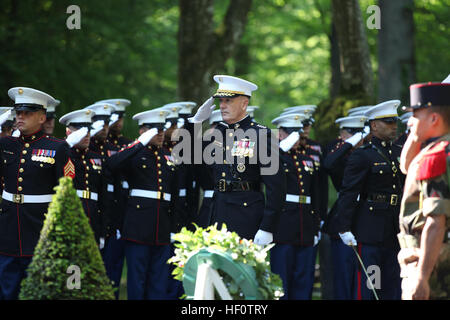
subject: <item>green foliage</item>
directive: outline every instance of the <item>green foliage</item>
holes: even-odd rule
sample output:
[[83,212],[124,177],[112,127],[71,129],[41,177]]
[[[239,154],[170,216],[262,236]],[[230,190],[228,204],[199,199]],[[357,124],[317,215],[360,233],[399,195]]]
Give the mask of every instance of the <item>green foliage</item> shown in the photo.
[[[217,224],[204,229],[200,227],[196,226],[196,230],[193,232],[184,227],[175,236],[176,244],[175,255],[168,262],[175,266],[173,273],[175,279],[182,281],[184,272],[184,266],[189,258],[203,248],[225,252],[229,253],[232,258],[237,262],[241,262],[252,267],[255,272],[261,295],[266,299],[279,299],[283,294],[282,280],[278,275],[271,272],[267,252],[273,245],[266,246],[263,250],[259,245],[254,244],[252,240],[242,239],[234,232],[229,232],[223,223],[221,230],[217,230]],[[235,300],[242,299],[242,296],[237,285],[234,280],[225,273],[219,270],[225,284],[230,294]]]
[[[49,207],[39,241],[36,247],[32,261],[27,270],[27,277],[22,282],[19,298],[23,300],[39,300],[44,299],[57,300],[97,300],[114,299],[114,292],[105,270],[104,265],[91,228],[70,178],[62,177],[59,186],[55,187],[56,193]],[[80,273],[80,289],[69,289],[68,284],[72,284],[69,278],[74,273],[67,269],[72,266],[79,266]]]

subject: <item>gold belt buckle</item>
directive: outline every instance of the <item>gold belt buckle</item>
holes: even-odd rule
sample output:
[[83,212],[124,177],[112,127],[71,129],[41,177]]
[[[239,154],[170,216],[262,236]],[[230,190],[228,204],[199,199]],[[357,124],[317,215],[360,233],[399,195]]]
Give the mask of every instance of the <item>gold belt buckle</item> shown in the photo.
[[162,192],[161,191],[157,191],[157,199],[160,200],[162,196]]
[[13,194],[13,202],[19,204],[23,204],[24,202],[24,195],[22,194]]
[[86,199],[90,199],[91,197],[91,192],[86,190],[83,190],[82,193],[82,198]]
[[219,191],[221,192],[225,192],[226,190],[226,183],[225,179],[220,179],[219,182]]
[[299,195],[299,203],[302,204],[306,204],[307,200],[307,197],[304,195]]
[[391,194],[390,203],[392,205],[397,205],[398,197],[398,195],[394,194],[392,196]]

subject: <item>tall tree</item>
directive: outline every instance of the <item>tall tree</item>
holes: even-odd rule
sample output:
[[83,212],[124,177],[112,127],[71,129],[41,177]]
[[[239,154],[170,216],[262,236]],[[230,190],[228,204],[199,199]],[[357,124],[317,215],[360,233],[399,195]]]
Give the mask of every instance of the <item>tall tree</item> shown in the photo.
[[320,103],[316,116],[318,120],[315,126],[316,132],[316,136],[320,142],[325,142],[335,138],[337,133],[337,129],[331,131],[329,124],[334,122],[337,117],[344,115],[347,110],[356,106],[368,104],[373,102],[374,86],[369,48],[365,31],[365,23],[363,23],[362,15],[358,0],[332,0],[332,18],[339,51],[340,71],[340,80],[337,87],[332,88],[334,96]]
[[381,28],[378,33],[378,60],[379,64],[378,73],[378,98],[380,101],[393,99],[400,99],[406,104],[409,100],[409,85],[416,81],[414,37],[415,32],[413,14],[414,4],[414,0],[391,1],[387,0],[379,0],[378,4],[381,11]]
[[252,4],[252,0],[231,0],[223,20],[216,28],[214,18],[214,0],[179,0],[180,15],[178,37],[178,97],[183,100],[203,101],[209,94],[213,74],[224,69],[225,63],[234,53],[244,32],[247,21],[247,16]]

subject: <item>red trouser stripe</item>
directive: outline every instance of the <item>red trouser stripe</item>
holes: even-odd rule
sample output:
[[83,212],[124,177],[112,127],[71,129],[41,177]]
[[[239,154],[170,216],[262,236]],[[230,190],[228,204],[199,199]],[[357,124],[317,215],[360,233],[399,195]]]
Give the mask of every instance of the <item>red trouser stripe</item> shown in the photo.
[[[362,300],[361,289],[361,281],[362,283],[361,274],[361,265],[358,266],[357,279],[357,300]],[[358,247],[358,253],[360,256],[361,258],[361,248],[362,246],[359,242]]]

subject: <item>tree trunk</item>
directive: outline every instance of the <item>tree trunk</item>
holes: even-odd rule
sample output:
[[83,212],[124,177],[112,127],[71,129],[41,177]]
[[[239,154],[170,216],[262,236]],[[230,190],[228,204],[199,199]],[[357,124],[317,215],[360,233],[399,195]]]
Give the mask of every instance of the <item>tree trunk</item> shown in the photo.
[[[333,131],[329,124],[333,124],[336,118],[346,115],[347,110],[354,107],[373,103],[374,90],[371,64],[368,44],[365,32],[365,24],[362,19],[361,10],[357,0],[332,0],[332,5],[333,25],[336,31],[335,36],[337,40],[338,48],[336,48],[331,45],[332,51],[331,55],[339,54],[339,81],[334,81],[330,91],[331,95],[329,99],[321,102],[316,112],[315,135],[322,144],[336,138],[338,131],[336,126]],[[336,77],[336,73],[332,76]]]
[[362,20],[361,10],[357,0],[332,0],[333,23],[336,29],[340,54],[341,68],[341,80],[339,94],[365,97],[370,99],[373,95],[373,86],[372,71],[368,45],[365,30],[365,25]]
[[379,63],[378,74],[378,97],[379,101],[395,99],[399,99],[405,104],[409,99],[409,85],[415,82],[416,78],[414,47],[414,23],[413,14],[414,0],[393,1],[387,0],[379,0],[379,5],[381,12],[381,28],[378,34],[378,59]]
[[178,62],[178,99],[201,102],[210,96],[213,83],[212,76],[217,72],[223,69],[227,60],[232,57],[244,32],[247,21],[247,16],[252,4],[252,0],[231,0],[224,19],[220,28],[215,28],[213,18],[214,8],[212,0],[180,0],[180,18],[178,36],[178,49],[179,53]]
[[331,34],[329,37],[331,49],[330,61],[331,67],[331,75],[330,92],[330,96],[332,99],[338,96],[341,80],[340,55],[338,43],[336,32],[336,29],[333,24],[331,27]]

